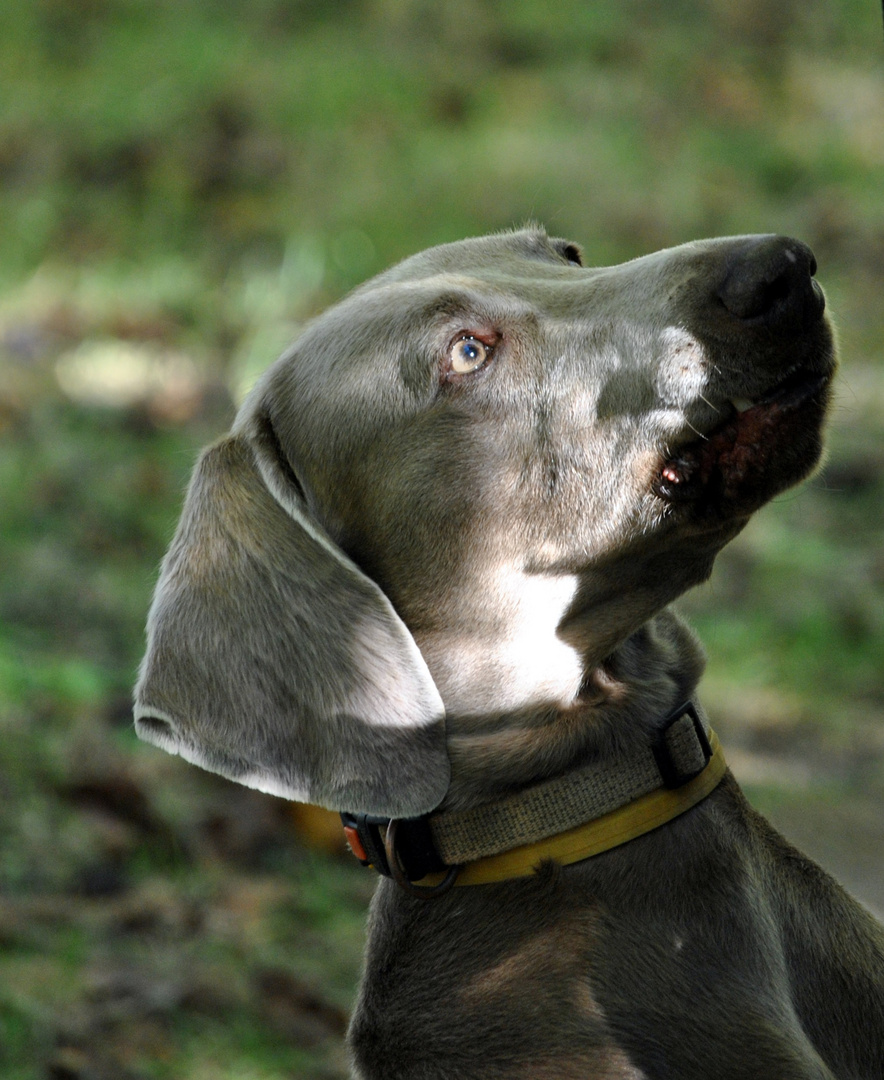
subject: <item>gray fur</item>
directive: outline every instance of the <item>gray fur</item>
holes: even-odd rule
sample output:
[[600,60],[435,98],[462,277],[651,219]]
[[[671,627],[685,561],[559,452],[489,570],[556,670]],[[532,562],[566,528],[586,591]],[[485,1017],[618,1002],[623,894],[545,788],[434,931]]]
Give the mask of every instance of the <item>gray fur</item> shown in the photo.
[[[802,245],[770,236],[701,241],[608,269],[576,266],[572,247],[531,229],[432,248],[369,282],[314,322],[250,394],[229,436],[202,458],[158,586],[135,709],[139,734],[237,780],[332,807],[401,816],[474,805],[593,759],[607,761],[649,739],[662,715],[694,692],[704,661],[692,634],[666,605],[709,574],[716,554],[764,502],[808,473],[819,459],[827,386],[765,428],[754,446],[703,452],[736,399],[760,399],[795,369],[824,381],[835,366],[831,333],[809,288],[780,296],[786,263],[809,262]],[[708,800],[668,826],[596,859],[504,884],[457,888],[439,902],[422,903],[381,881],[372,909],[365,977],[351,1031],[355,1075],[365,1080],[452,1078],[766,1078],[879,1080],[884,1073],[884,933],[867,914],[753,814],[730,776]],[[445,365],[451,343],[466,333],[493,346],[491,360],[474,375],[456,376]],[[701,497],[678,500],[660,490],[665,463],[701,473]]]
[[235,434],[205,452],[194,474],[179,529],[164,562],[148,624],[148,647],[136,695],[136,728],[141,736],[204,767],[241,782],[289,798],[332,806],[357,805],[373,812],[412,815],[434,807],[449,783],[441,699],[409,634],[382,593],[328,539],[289,492],[286,505],[264,485],[256,460],[262,447]]

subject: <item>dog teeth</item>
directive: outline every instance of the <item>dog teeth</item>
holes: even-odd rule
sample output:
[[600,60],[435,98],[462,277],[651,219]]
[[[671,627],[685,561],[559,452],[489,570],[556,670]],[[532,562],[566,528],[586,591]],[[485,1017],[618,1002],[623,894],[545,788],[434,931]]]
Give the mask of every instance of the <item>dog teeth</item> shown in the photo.
[[731,403],[738,413],[742,413],[753,407],[753,402],[745,398],[736,398],[731,399]]

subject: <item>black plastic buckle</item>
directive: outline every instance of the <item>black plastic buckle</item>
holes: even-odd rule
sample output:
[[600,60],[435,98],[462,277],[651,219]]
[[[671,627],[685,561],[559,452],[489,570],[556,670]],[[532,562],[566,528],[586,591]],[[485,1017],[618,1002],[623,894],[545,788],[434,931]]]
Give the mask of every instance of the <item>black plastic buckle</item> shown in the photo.
[[[438,854],[434,845],[428,819],[424,817],[409,819],[397,819],[395,851],[399,870],[411,881],[417,881],[429,874],[436,873],[449,869]],[[351,844],[351,849],[362,864],[366,866],[370,865],[378,872],[389,877],[402,876],[392,873],[385,844],[391,819],[362,813],[340,813],[346,835],[351,836],[350,830],[354,830],[365,857]]]
[[390,876],[390,870],[386,857],[384,845],[385,831],[391,819],[363,813],[354,814],[342,811],[340,815],[350,849],[363,866],[370,866],[385,876]]
[[[692,702],[688,701],[682,704],[667,717],[662,727],[658,730],[656,739],[652,746],[654,757],[665,787],[675,789],[685,785],[703,772],[713,756],[713,752],[706,732]],[[702,766],[690,772],[682,772],[673,760],[666,736],[670,729],[685,715],[689,716],[692,722],[695,734],[704,755],[704,762]]]

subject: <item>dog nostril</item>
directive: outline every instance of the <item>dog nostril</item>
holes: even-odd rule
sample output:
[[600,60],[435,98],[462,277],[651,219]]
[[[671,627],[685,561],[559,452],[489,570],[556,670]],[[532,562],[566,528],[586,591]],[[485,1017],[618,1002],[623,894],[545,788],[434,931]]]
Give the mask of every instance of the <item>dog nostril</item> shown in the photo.
[[784,274],[769,283],[761,282],[757,293],[758,313],[762,314],[772,309],[777,302],[787,299],[792,290],[792,281]]
[[762,321],[767,328],[791,331],[806,328],[821,317],[824,306],[822,293],[812,280],[816,270],[816,260],[809,248],[797,241],[779,237],[766,237],[741,248],[730,261],[726,277],[716,296],[729,312],[742,321]]

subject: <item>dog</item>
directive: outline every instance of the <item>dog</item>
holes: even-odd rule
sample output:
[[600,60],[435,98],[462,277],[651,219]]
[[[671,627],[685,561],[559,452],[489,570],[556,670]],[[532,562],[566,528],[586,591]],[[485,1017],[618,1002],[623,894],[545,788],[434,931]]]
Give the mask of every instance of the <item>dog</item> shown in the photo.
[[608,268],[586,268],[578,245],[531,228],[432,248],[382,273],[315,320],[253,389],[227,436],[206,451],[197,465],[154,598],[134,711],[138,735],[205,768],[276,795],[342,811],[353,852],[381,873],[370,915],[364,975],[349,1034],[355,1076],[364,1080],[544,1080],[880,1080],[884,1073],[884,930],[825,873],[789,846],[744,800],[695,694],[704,663],[700,645],[669,604],[710,574],[715,556],[763,504],[813,471],[819,460],[836,354],[812,252],[797,240],[767,235],[698,241]]

